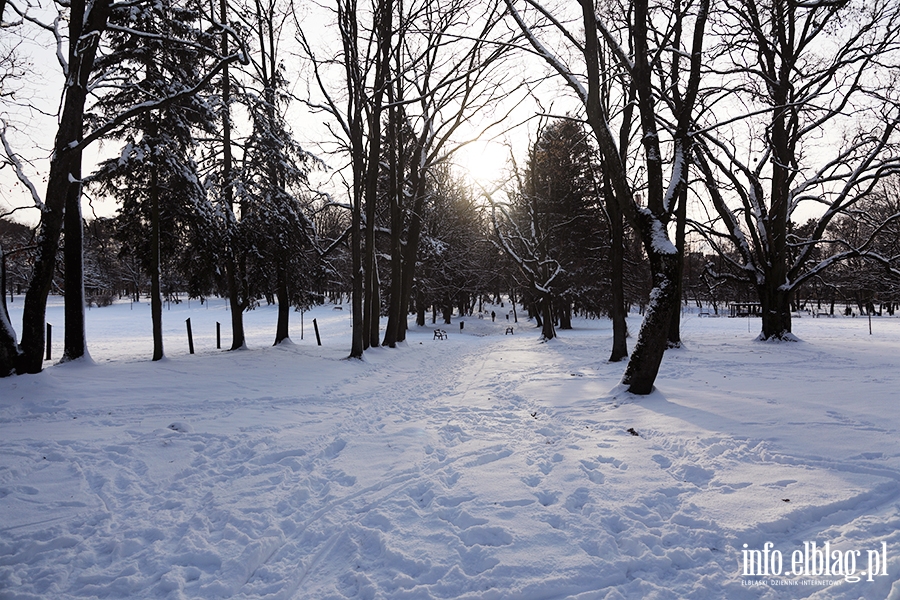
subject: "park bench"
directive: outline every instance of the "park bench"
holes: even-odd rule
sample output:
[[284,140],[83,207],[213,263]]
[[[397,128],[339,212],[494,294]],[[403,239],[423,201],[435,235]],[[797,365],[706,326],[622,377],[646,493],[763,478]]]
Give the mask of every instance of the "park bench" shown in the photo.
[[511,326],[507,326],[509,327],[506,327],[505,335],[510,334],[514,334],[514,328]]
[[434,331],[434,335],[433,339],[437,339],[444,340],[448,339],[447,333],[445,330],[441,329],[435,329]]

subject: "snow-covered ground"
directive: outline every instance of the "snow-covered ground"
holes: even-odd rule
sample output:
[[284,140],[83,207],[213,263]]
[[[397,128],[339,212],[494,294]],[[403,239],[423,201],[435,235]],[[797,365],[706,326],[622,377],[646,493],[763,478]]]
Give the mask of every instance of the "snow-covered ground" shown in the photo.
[[[550,343],[540,343],[534,325],[522,320],[508,336],[504,306],[496,323],[469,317],[445,327],[449,340],[434,340],[432,326],[412,331],[405,348],[369,350],[364,361],[343,360],[349,351],[350,311],[324,306],[306,314],[301,342],[299,314],[293,313],[292,344],[273,348],[275,308],[265,306],[246,315],[249,349],[230,353],[215,350],[215,321],[221,321],[227,347],[230,320],[223,301],[174,305],[165,312],[167,360],[152,364],[148,305],[125,303],[88,312],[88,339],[95,364],[49,365],[43,374],[0,379],[0,598],[801,598],[900,598],[900,503],[900,318],[873,319],[845,318],[797,318],[793,326],[802,343],[754,343],[759,320],[684,316],[684,348],[666,353],[655,394],[635,398],[617,386],[624,364],[607,364],[612,335],[607,321],[581,321]],[[54,300],[48,318],[62,341],[62,304]],[[188,356],[185,325],[191,317],[197,354]],[[324,345],[316,346],[311,319],[316,317]],[[15,325],[20,324],[21,297],[11,306]],[[819,561],[827,542],[828,570]]]

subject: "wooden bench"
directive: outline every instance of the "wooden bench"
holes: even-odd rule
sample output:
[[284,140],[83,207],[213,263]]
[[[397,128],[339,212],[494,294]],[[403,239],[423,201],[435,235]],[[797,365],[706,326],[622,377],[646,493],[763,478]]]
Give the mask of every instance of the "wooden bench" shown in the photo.
[[448,339],[447,333],[445,330],[441,329],[435,329],[434,331],[434,335],[433,339],[437,339],[444,340]]
[[505,335],[510,334],[514,334],[514,329],[511,325],[506,328]]

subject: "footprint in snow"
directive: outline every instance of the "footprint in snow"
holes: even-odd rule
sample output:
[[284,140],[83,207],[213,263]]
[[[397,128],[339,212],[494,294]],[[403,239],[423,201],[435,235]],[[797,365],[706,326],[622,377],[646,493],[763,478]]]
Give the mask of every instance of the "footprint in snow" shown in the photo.
[[541,483],[542,478],[536,475],[531,475],[522,478],[521,480],[529,487],[535,487]]
[[332,459],[336,458],[346,446],[346,441],[342,439],[338,438],[326,447],[323,451],[323,456],[327,458]]
[[535,493],[535,495],[541,505],[546,507],[554,504],[557,502],[561,492],[555,491],[540,491]]
[[650,458],[659,465],[660,468],[664,469],[668,469],[672,464],[671,460],[664,456],[660,454],[655,454]]
[[583,460],[581,462],[582,468],[590,481],[596,484],[602,484],[605,480],[605,476],[597,469],[599,465],[593,461]]

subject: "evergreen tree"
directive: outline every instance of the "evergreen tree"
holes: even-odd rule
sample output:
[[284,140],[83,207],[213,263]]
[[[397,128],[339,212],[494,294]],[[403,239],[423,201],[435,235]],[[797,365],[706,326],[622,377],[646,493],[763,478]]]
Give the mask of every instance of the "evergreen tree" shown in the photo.
[[[120,201],[119,234],[126,250],[140,256],[151,281],[151,309],[154,345],[153,361],[164,357],[162,334],[162,265],[207,232],[212,215],[192,157],[195,143],[193,134],[196,128],[213,130],[213,111],[199,96],[191,95],[157,110],[147,112],[130,123],[119,135],[126,142],[119,157],[105,161],[89,180],[102,191]],[[212,47],[212,40],[196,28],[200,12],[175,0],[162,0],[149,5],[139,5],[115,11],[110,20],[114,30],[110,43],[111,53],[99,62],[108,61],[122,84],[117,92],[104,96],[95,109],[101,114],[112,114],[122,105],[135,103],[144,96],[168,97],[195,85],[204,53],[202,47]],[[171,38],[194,40],[193,44],[167,44]]]
[[593,314],[604,312],[609,305],[609,265],[608,261],[609,237],[600,203],[599,184],[595,181],[596,165],[596,154],[590,143],[587,132],[578,121],[560,118],[543,129],[535,145],[526,174],[526,184],[541,220],[541,229],[545,232],[547,252],[558,260],[563,270],[555,285],[554,297],[555,316],[563,329],[571,329],[571,317],[573,305]]
[[249,259],[246,265],[251,292],[269,295],[273,289],[279,303],[275,345],[289,338],[288,319],[291,307],[304,308],[310,305],[310,294],[318,269],[314,226],[302,201],[302,189],[307,183],[308,172],[318,161],[294,140],[284,119],[283,108],[286,97],[280,94],[285,84],[281,67],[270,64],[268,69],[263,66],[262,79],[265,85],[262,95],[247,90],[241,97],[251,115],[252,133],[246,144],[242,165],[238,175],[240,183],[236,194],[242,208],[240,227],[243,248]]

